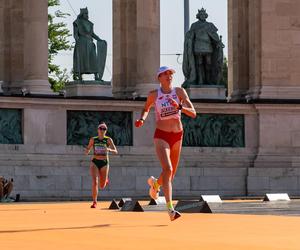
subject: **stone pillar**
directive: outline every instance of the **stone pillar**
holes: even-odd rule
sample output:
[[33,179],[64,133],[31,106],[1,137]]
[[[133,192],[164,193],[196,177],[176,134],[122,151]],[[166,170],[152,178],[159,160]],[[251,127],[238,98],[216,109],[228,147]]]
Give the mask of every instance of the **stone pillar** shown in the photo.
[[150,90],[158,88],[159,84],[156,78],[156,73],[159,67],[160,63],[160,0],[137,0],[137,80],[136,91],[139,96],[146,97]]
[[250,0],[228,0],[229,24],[229,71],[228,75],[229,87],[229,93],[232,100],[241,99],[279,99],[283,100],[298,99],[300,95],[300,75],[298,67],[300,60],[299,52],[300,44],[300,4],[296,1],[276,0],[272,1]]
[[261,10],[260,12],[261,6],[261,0],[250,0],[249,3],[249,89],[246,98],[251,99],[256,99],[259,97],[261,86]]
[[228,0],[228,32],[229,36],[228,45],[228,95],[231,101],[239,99],[246,95],[249,87],[249,56],[248,19],[248,0]]
[[137,69],[136,60],[136,17],[137,13],[136,0],[113,0],[113,74],[112,79],[113,93],[114,97],[119,98],[131,98],[134,91],[136,80],[136,73]]
[[5,57],[4,48],[4,15],[5,11],[4,6],[4,1],[0,1],[0,94],[3,93],[2,87],[4,76],[4,55]]
[[27,91],[32,94],[52,94],[48,80],[48,12],[48,0],[26,0],[26,4],[24,4],[24,81],[23,88],[26,88]]
[[9,34],[6,40],[5,46],[9,51],[6,55],[6,80],[7,84],[5,84],[4,88],[4,92],[14,93],[21,94],[21,90],[23,85],[24,75],[24,21],[23,16],[24,12],[24,5],[27,5],[21,0],[10,0],[9,20],[7,20],[9,32],[6,34]]
[[0,4],[0,81],[2,81],[2,88],[5,88],[10,80],[10,74],[11,76],[10,68],[10,64],[11,58],[10,54],[11,40],[10,17],[11,5],[11,1],[1,1]]
[[149,90],[157,86],[155,77],[155,73],[159,66],[160,56],[159,24],[160,16],[159,0],[113,0],[113,76],[112,81],[114,98],[132,98],[136,95],[142,96],[146,96]]
[[300,75],[299,71],[300,57],[300,5],[299,1],[273,0],[271,1],[261,1],[261,76],[261,92],[259,96],[260,99],[299,99],[300,93]]
[[0,92],[2,91],[1,86],[2,82],[4,78],[4,55],[5,57],[4,48],[4,27],[5,29],[4,20],[5,7],[4,4],[5,3],[4,1],[0,1]]

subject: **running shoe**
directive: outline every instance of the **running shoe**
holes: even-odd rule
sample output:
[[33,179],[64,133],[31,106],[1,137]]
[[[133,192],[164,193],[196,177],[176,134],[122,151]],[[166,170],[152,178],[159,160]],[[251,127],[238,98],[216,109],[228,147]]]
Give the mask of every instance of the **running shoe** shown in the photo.
[[93,202],[93,205],[92,203],[91,208],[96,208],[97,206],[97,202]]
[[181,218],[181,215],[178,211],[174,210],[168,210],[168,213],[171,221],[173,221],[179,218],[180,216]]
[[161,190],[155,188],[155,184],[154,186],[155,181],[156,181],[158,180],[154,177],[152,175],[149,179],[148,177],[148,181],[147,181],[150,187],[149,190],[149,194],[151,198],[155,200],[158,199],[159,195],[159,191]]

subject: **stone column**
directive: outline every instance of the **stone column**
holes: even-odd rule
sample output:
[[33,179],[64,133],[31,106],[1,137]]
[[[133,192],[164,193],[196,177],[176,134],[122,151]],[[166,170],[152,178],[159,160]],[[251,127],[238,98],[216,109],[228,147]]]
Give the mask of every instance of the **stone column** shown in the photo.
[[3,93],[2,87],[4,76],[4,40],[4,12],[5,14],[4,5],[4,1],[0,1],[0,94]]
[[7,84],[5,84],[4,91],[5,92],[21,94],[21,90],[23,85],[24,75],[24,21],[23,17],[24,5],[27,5],[21,0],[10,0],[10,8],[8,12],[9,16],[7,16],[8,20],[6,21],[8,26],[7,30],[9,30],[7,34],[5,47],[8,50],[6,54],[6,80]]
[[48,80],[48,12],[48,0],[26,0],[26,4],[24,4],[24,82],[23,86],[29,93],[34,94],[52,94]]
[[250,0],[249,3],[249,89],[246,98],[249,99],[256,99],[259,97],[261,86],[261,10],[261,0]]
[[10,70],[11,58],[10,54],[11,40],[10,17],[11,7],[11,1],[1,1],[0,4],[0,81],[2,81],[2,88],[5,88],[10,80],[10,76],[11,74]]
[[228,32],[229,36],[228,47],[228,95],[231,99],[231,101],[243,98],[247,93],[249,86],[249,45],[248,22],[248,0],[228,0]]
[[159,65],[160,58],[159,19],[160,12],[159,4],[159,0],[113,0],[113,76],[112,81],[114,98],[132,98],[137,95],[142,96],[146,96],[149,90],[158,86],[156,83],[155,73]]
[[135,88],[137,67],[136,63],[136,50],[137,44],[136,35],[136,13],[137,9],[136,4],[136,0],[113,0],[113,73],[112,80],[113,92],[113,96],[117,98],[131,98]]
[[4,1],[0,1],[0,93],[2,93],[2,89],[1,87],[4,77],[4,55],[5,57],[4,48],[4,26],[5,28],[4,21],[4,16],[5,10],[4,5]]
[[300,57],[300,5],[299,1],[273,0],[271,1],[261,1],[261,6],[260,10],[261,18],[261,92],[259,96],[260,99],[299,99],[300,93],[300,75],[299,71]]
[[137,70],[136,89],[137,95],[145,98],[150,90],[158,88],[159,84],[156,78],[156,73],[159,67],[160,63],[160,0],[137,0]]

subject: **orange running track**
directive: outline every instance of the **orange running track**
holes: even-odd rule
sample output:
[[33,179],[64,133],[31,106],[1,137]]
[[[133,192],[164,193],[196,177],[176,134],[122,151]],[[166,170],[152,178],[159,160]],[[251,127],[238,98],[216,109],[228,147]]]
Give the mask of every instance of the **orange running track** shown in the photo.
[[300,250],[300,217],[276,216],[246,215],[204,214],[184,214],[176,221],[170,222],[166,212],[121,212],[113,210],[108,210],[109,202],[101,202],[98,209],[89,209],[90,203],[84,202],[64,202],[52,203],[13,203],[0,205],[0,249],[7,250],[51,250],[56,249],[61,250],[65,249],[80,250],[103,250],[110,249],[135,250],[184,249],[211,250],[241,250],[248,249],[254,250],[258,249],[265,250],[289,249]]

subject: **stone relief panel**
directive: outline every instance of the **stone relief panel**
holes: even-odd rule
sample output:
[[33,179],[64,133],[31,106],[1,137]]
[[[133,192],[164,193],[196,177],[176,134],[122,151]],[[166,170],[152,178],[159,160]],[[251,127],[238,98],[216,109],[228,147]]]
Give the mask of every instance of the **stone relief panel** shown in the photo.
[[195,119],[191,119],[184,115],[182,116],[182,120],[184,128],[184,133],[183,146],[202,147],[245,147],[244,122],[244,115],[238,115],[216,114],[198,114]]
[[67,111],[67,145],[87,145],[90,137],[97,136],[97,128],[100,121],[104,121],[108,127],[107,135],[111,137],[116,145],[121,146],[133,146],[132,119],[132,112],[114,111],[115,112],[99,111]]
[[22,110],[20,109],[0,109],[0,144],[23,144],[22,129]]

